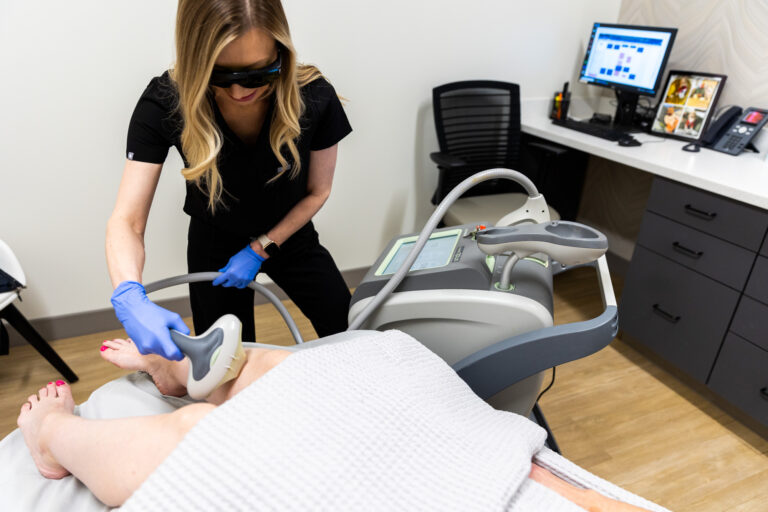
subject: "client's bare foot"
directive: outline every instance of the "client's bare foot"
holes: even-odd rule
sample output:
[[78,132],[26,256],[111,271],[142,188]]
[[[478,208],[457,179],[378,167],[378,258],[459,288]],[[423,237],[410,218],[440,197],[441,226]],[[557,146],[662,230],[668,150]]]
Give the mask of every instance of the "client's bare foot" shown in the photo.
[[69,385],[59,380],[40,389],[37,395],[30,396],[27,403],[22,406],[17,422],[36,465],[39,471],[44,477],[52,479],[60,479],[70,473],[56,461],[47,447],[47,429],[55,428],[56,416],[73,414],[74,402]]
[[[175,396],[184,396],[186,392],[186,376],[188,361],[185,359],[179,362],[171,361],[155,354],[141,355],[132,340],[115,339],[104,341],[100,349],[102,358],[122,369],[147,372],[152,378],[159,391],[164,395]],[[178,367],[183,364],[183,368]]]

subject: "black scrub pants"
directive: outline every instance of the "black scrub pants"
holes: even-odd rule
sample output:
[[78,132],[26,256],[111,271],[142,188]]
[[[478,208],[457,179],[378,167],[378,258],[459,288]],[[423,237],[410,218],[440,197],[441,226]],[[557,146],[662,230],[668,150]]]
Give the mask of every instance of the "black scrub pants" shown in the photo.
[[[265,273],[283,290],[309,320],[320,337],[344,331],[348,327],[347,317],[351,295],[331,255],[319,242],[317,233],[310,222],[282,245],[280,254],[264,261],[259,273]],[[247,341],[256,341],[254,322],[254,292],[251,288],[239,289],[231,287],[214,286],[209,283],[190,283],[190,297],[195,333],[201,334],[223,315],[229,313],[236,315],[242,323],[242,340]],[[251,242],[247,237],[227,233],[199,220],[192,218],[189,225],[187,256],[189,273],[217,271],[226,265],[230,258]]]

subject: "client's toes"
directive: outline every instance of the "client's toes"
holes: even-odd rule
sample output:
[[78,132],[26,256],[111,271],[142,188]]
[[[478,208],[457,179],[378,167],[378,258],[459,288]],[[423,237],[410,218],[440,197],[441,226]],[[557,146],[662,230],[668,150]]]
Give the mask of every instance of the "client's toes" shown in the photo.
[[140,354],[134,343],[130,339],[126,340],[114,339],[116,340],[108,340],[104,341],[100,348],[100,354],[102,358],[120,368],[133,371],[138,370],[147,371],[150,365],[149,361],[144,356]]
[[31,407],[32,406],[36,405],[39,401],[39,400],[37,395],[30,395],[27,400],[27,401]]
[[[67,412],[73,413],[75,404],[71,388],[66,382],[60,380],[56,382],[54,388],[58,399],[60,400],[61,407]],[[53,391],[49,391],[50,394]]]

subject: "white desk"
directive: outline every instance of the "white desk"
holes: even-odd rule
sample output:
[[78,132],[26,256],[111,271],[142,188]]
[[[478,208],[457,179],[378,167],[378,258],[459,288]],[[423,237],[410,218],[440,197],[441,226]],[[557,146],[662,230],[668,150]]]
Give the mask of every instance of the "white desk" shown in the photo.
[[[547,115],[548,100],[528,100],[521,103],[521,123],[523,132],[657,175],[764,209],[768,210],[768,164],[765,160],[765,153],[746,152],[736,157],[705,149],[696,154],[680,150],[687,143],[673,139],[667,139],[641,133],[633,135],[641,142],[649,142],[637,147],[623,147],[613,142],[552,124]],[[575,98],[571,109],[586,114],[586,104]]]
[[[548,101],[532,100],[521,104],[523,132],[662,177],[673,181],[654,181],[626,276],[620,303],[619,319],[623,339],[652,352],[688,376],[697,389],[763,435],[768,436],[768,408],[765,404],[765,371],[768,359],[768,289],[766,285],[768,273],[768,170],[766,136],[757,144],[763,146],[761,153],[744,153],[736,157],[704,149],[697,153],[681,151],[684,142],[642,134],[633,135],[643,146],[629,147],[551,124],[547,116]],[[691,200],[708,211],[723,214],[701,217],[686,210]],[[582,100],[573,115],[577,118],[590,117],[591,111]],[[726,197],[754,207],[750,208],[720,198]]]

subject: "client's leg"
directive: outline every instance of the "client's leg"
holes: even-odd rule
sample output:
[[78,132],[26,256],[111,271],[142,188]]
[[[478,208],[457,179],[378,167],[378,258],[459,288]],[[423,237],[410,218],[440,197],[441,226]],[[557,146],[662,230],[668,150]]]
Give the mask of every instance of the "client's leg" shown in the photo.
[[70,472],[87,486],[101,501],[110,506],[120,506],[171,452],[190,429],[216,406],[202,403],[186,406],[170,414],[111,420],[89,420],[73,415],[74,403],[69,386],[58,380],[56,385],[50,384],[39,391],[38,395],[31,395],[27,403],[23,405],[17,422],[41,474],[49,478],[61,478]]
[[[40,473],[49,478],[61,478],[71,473],[80,480],[105,504],[115,506],[122,504],[172,451],[188,431],[206,414],[216,407],[212,404],[201,403],[189,405],[169,414],[110,420],[89,420],[73,415],[74,403],[69,386],[60,380],[39,390],[38,395],[32,395],[22,407],[17,422]],[[188,365],[140,355],[130,341],[114,340],[105,343],[113,350],[106,359],[124,368],[146,370],[160,375],[164,385],[175,386],[185,381]],[[252,349],[248,351],[246,362],[237,378],[221,386],[208,398],[212,403],[222,403],[283,361],[291,353],[283,350]]]
[[219,405],[229,399],[276,366],[287,358],[292,352],[280,349],[267,349],[255,348],[246,350],[246,361],[237,377],[223,384],[214,391],[207,399],[208,402]]
[[186,394],[186,384],[189,367],[189,359],[185,358],[180,361],[171,361],[155,354],[142,355],[130,339],[105,340],[100,349],[102,358],[120,368],[128,370],[145,371],[151,376],[158,389],[162,394],[172,396],[182,396]]
[[566,482],[547,470],[533,463],[530,478],[544,485],[580,507],[590,512],[648,512],[647,510],[628,504],[611,499],[591,489],[584,489],[576,487]]
[[[131,340],[116,339],[105,341],[101,349],[101,356],[106,360],[123,369],[145,371],[151,375],[157,387],[164,395],[183,396],[186,392],[186,385],[189,368],[189,360],[185,358],[180,362],[171,361],[156,355],[141,355]],[[225,383],[215,390],[207,399],[211,403],[220,404],[240,391],[285,359],[291,352],[287,350],[254,348],[245,350],[246,354],[246,361],[237,377]]]

